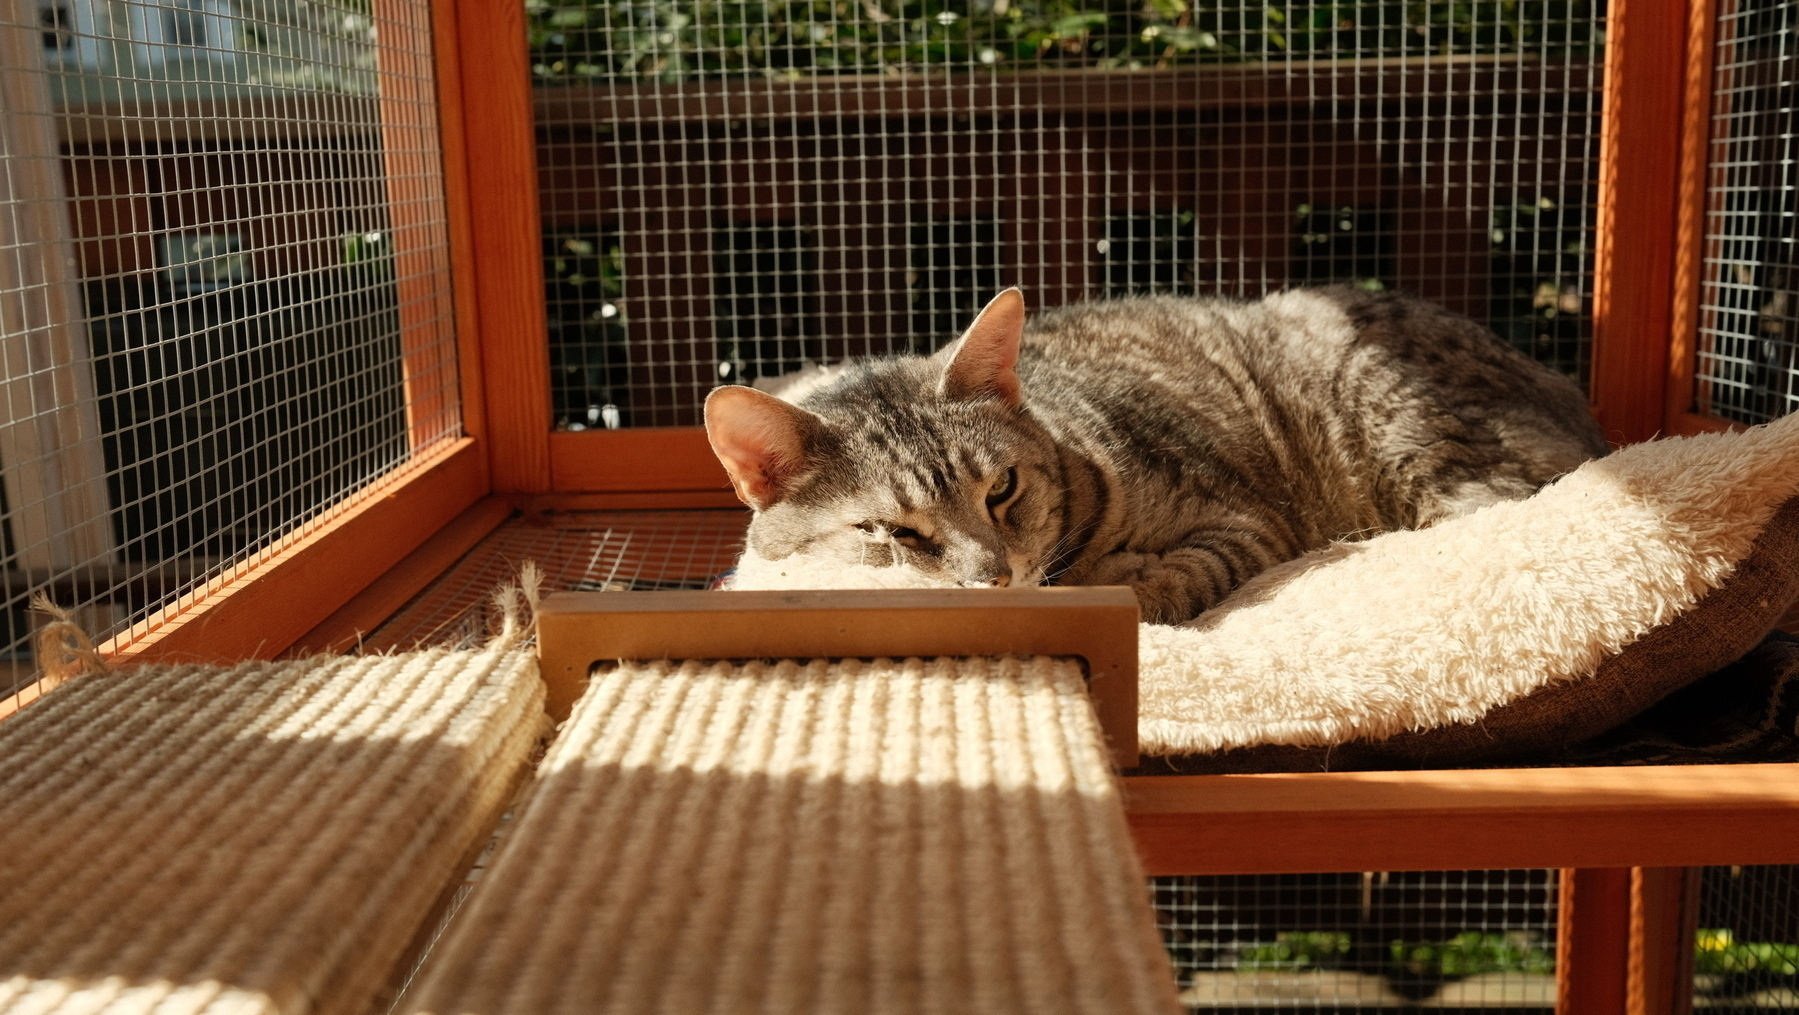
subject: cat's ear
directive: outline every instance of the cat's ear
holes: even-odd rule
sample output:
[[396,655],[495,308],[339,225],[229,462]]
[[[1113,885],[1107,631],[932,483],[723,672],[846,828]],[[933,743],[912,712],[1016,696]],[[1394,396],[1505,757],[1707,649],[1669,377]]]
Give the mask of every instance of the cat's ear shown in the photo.
[[713,389],[704,406],[705,431],[712,448],[725,468],[741,501],[759,511],[772,506],[785,496],[793,479],[805,471],[808,445],[822,423],[818,416],[754,388],[733,385]]
[[962,401],[995,396],[1013,409],[1022,404],[1021,386],[1015,370],[1026,317],[1025,301],[1020,289],[1014,287],[1002,291],[990,301],[959,340],[946,350],[947,358],[939,384],[940,393],[949,398]]

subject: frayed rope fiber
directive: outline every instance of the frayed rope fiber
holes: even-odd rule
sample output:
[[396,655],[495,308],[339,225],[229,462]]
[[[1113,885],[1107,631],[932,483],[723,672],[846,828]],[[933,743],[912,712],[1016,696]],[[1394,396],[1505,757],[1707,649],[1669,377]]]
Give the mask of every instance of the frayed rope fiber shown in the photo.
[[46,594],[40,592],[32,595],[30,609],[50,619],[36,634],[34,648],[42,679],[49,687],[54,687],[76,676],[107,673],[111,669],[104,657],[99,654],[91,637],[75,622],[72,614],[49,599]]
[[[360,1013],[376,998],[446,887],[460,876],[503,810],[543,729],[543,694],[534,658],[521,645],[525,620],[517,614],[506,637],[478,651],[425,650],[396,656],[330,657],[231,666],[149,665],[110,676],[87,670],[0,725],[0,1013],[42,1015],[86,1013]],[[73,657],[91,651],[91,642],[62,631]]]
[[541,766],[521,815],[400,1009],[415,1013],[849,1012],[868,1013],[1174,1013],[1180,1011],[1099,729],[1075,662],[1042,658],[625,663],[599,671]]

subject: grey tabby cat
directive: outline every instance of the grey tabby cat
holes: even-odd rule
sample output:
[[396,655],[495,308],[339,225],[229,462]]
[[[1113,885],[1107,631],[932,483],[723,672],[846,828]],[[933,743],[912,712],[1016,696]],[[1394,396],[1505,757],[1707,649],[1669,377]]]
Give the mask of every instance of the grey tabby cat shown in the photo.
[[1260,571],[1331,542],[1433,523],[1503,499],[1523,497],[1607,447],[1576,386],[1463,317],[1406,296],[1337,287],[1283,292],[1254,302],[1164,297],[1091,303],[1045,312],[1027,326],[1024,296],[1015,288],[995,296],[960,340],[937,354],[852,362],[788,401],[747,387],[719,387],[705,404],[707,435],[742,500],[755,510],[747,540],[753,556],[827,570],[832,562],[909,569],[917,584],[1000,586],[1009,584],[1128,585],[1136,590],[1145,620],[1172,624],[1193,618]]

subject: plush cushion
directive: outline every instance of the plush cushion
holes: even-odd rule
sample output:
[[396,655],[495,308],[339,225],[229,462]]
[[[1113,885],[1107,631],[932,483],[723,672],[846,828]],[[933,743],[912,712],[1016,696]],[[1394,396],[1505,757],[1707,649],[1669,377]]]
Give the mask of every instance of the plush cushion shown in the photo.
[[1495,707],[1477,721],[1402,732],[1383,740],[1361,739],[1321,746],[1262,744],[1208,753],[1149,759],[1140,771],[1190,774],[1449,767],[1514,759],[1553,761],[1569,748],[1624,723],[1669,694],[1732,663],[1757,647],[1799,596],[1799,500],[1793,500],[1772,519],[1753,550],[1726,582],[1678,617],[1603,660],[1590,677],[1550,684],[1517,700]]
[[1561,748],[1605,731],[1748,651],[1776,624],[1799,592],[1799,502],[1787,503],[1799,485],[1799,418],[1746,431],[1649,442],[1587,464],[1528,500],[1492,506],[1423,531],[1395,533],[1322,551],[1264,574],[1188,627],[1143,629],[1141,723],[1143,751],[1166,759],[1146,767],[1191,772],[1441,766],[1484,762]]

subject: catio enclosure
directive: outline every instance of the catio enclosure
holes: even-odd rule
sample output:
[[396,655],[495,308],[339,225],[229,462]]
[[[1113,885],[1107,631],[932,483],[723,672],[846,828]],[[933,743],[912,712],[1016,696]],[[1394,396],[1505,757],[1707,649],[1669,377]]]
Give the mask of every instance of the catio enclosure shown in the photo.
[[1264,5],[1215,0],[1193,4],[538,4],[528,5],[557,427],[693,425],[704,391],[856,355],[938,349],[1002,285],[1022,285],[1035,306],[1149,293],[1255,296],[1291,285],[1335,283],[1413,291],[1491,324],[1520,348],[1578,378],[1587,373],[1604,18],[1593,3]]
[[[1794,8],[1771,0],[1250,3],[1228,0],[432,2],[417,0],[13,0],[0,6],[0,363],[5,575],[0,709],[10,712],[41,695],[28,599],[40,591],[69,606],[118,660],[219,660],[472,639],[487,626],[481,594],[525,558],[542,561],[558,588],[703,588],[731,563],[743,520],[696,425],[706,391],[859,355],[940,348],[997,287],[1020,284],[1035,307],[1153,292],[1252,296],[1299,283],[1406,289],[1454,308],[1589,387],[1596,415],[1619,442],[1762,421],[1788,412],[1795,394]],[[1545,847],[1426,813],[1408,844],[1370,843],[1300,812],[1293,835],[1341,844],[1328,863],[1250,821],[1242,847],[1199,863],[1166,841],[1141,835],[1163,934],[1191,1008],[1294,1008],[1291,985],[1245,995],[1256,978],[1310,983],[1310,1010],[1397,1010],[1417,1003],[1575,1012],[1686,1010],[1696,993],[1725,1007],[1799,1007],[1799,920],[1788,867],[1695,866],[1799,857],[1647,851],[1640,841]]]

